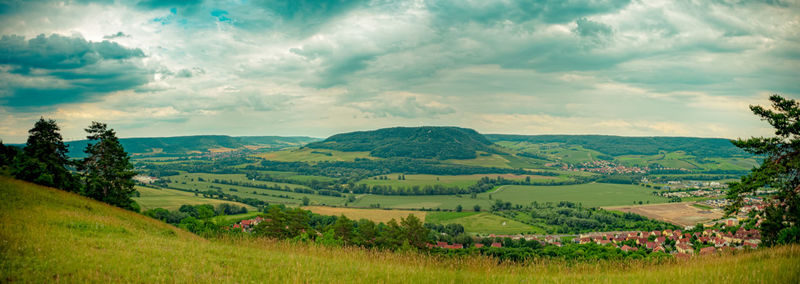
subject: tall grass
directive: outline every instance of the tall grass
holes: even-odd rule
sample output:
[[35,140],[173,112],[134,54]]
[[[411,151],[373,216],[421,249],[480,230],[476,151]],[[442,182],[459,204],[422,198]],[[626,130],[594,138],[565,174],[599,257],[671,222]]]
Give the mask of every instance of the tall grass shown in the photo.
[[605,261],[572,263],[563,261],[537,260],[525,264],[499,263],[493,259],[478,256],[448,257],[412,252],[391,252],[352,248],[333,248],[274,240],[230,237],[208,240],[138,214],[109,206],[76,195],[7,178],[0,178],[0,282],[291,282],[445,283],[528,282],[701,282],[732,281],[727,283],[755,282],[798,283],[800,264],[800,246],[789,246],[681,261],[671,260],[661,263],[638,261]]

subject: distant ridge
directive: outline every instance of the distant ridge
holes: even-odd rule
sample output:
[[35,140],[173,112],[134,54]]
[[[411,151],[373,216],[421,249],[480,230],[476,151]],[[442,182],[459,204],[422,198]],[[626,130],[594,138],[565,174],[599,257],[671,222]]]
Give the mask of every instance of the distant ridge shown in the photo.
[[657,154],[661,151],[684,151],[688,154],[698,156],[706,156],[727,157],[741,155],[749,155],[731,143],[729,139],[717,138],[677,137],[634,137],[603,135],[518,135],[496,134],[486,134],[485,137],[493,142],[502,141],[528,142],[537,144],[556,143],[562,143],[581,146],[588,149],[592,149],[612,156],[627,155],[652,155]]
[[360,131],[333,135],[323,141],[307,144],[307,148],[328,149],[342,151],[361,151],[370,152],[371,156],[384,158],[393,157],[425,158],[430,159],[471,159],[477,157],[477,151],[492,151],[490,147],[493,143],[473,129],[454,127],[442,127],[424,126],[422,127],[400,127],[386,128],[370,131]]
[[[253,146],[252,148],[259,148],[280,149],[288,147],[298,147],[310,142],[317,141],[320,139],[308,137],[255,136],[241,136],[241,137],[221,135],[197,135],[195,136],[159,137],[137,138],[121,138],[120,142],[128,153],[134,155],[180,155],[195,152],[205,153],[212,149],[222,148],[239,149],[243,149],[247,146]],[[65,142],[69,147],[69,151],[68,155],[71,157],[84,157],[83,151],[89,142],[88,140],[78,140],[74,141]]]

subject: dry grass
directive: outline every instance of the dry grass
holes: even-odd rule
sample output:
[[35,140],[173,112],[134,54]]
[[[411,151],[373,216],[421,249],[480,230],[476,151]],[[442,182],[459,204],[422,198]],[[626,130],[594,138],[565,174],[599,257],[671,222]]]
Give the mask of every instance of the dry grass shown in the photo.
[[683,203],[672,203],[648,205],[626,206],[604,207],[604,209],[611,210],[634,213],[645,216],[649,218],[664,221],[683,226],[690,226],[720,218],[723,216],[723,211],[718,209],[710,210],[694,207],[692,202],[685,202]]
[[544,260],[526,264],[499,264],[492,259],[481,257],[446,258],[415,253],[395,253],[354,248],[331,248],[262,239],[240,238],[206,240],[161,222],[68,193],[0,177],[0,282],[142,282],[235,282],[298,283],[303,282],[426,283],[553,282],[655,283],[677,282],[770,283],[799,283],[800,246],[785,246],[732,255],[693,259],[687,262],[671,261],[659,264],[635,261],[627,262],[596,262],[568,263]]
[[376,222],[381,222],[386,223],[392,219],[400,221],[400,218],[404,218],[411,214],[415,215],[424,222],[427,212],[418,211],[402,210],[366,209],[346,208],[320,206],[304,206],[303,209],[311,211],[315,213],[323,215],[338,216],[343,215],[354,220],[367,219]]

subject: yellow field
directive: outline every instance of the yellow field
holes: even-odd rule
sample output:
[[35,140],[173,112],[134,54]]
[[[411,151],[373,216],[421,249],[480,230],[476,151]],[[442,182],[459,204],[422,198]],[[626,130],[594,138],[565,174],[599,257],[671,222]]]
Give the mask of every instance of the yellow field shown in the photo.
[[306,206],[301,208],[322,215],[336,216],[343,215],[353,220],[366,219],[376,222],[381,222],[386,223],[392,219],[396,220],[399,222],[401,218],[407,217],[409,214],[413,214],[421,220],[424,221],[427,212],[418,211],[400,210],[368,209],[344,208],[320,206]]
[[543,259],[524,264],[500,263],[491,258],[476,256],[452,258],[413,252],[393,252],[355,248],[332,248],[308,244],[247,237],[208,240],[140,214],[117,208],[67,192],[0,177],[0,282],[42,283],[46,282],[89,283],[129,282],[144,283],[176,282],[181,283],[519,283],[672,283],[800,283],[800,246],[794,245],[734,254],[695,258],[688,261],[668,260],[661,263],[637,261],[597,261],[573,263]]

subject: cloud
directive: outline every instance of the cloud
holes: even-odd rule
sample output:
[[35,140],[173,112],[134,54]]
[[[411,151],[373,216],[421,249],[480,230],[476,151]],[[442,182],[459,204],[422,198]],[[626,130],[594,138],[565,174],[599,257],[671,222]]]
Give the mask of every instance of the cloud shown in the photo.
[[405,118],[436,117],[442,115],[454,113],[456,111],[451,107],[434,100],[427,96],[419,94],[396,92],[389,92],[365,101],[352,103],[351,106],[375,117],[398,117]]
[[138,65],[134,61],[145,57],[141,49],[130,49],[109,41],[95,42],[87,41],[81,37],[69,37],[56,34],[47,36],[43,34],[28,40],[20,36],[3,36],[0,40],[0,53],[4,54],[0,59],[0,66],[6,66],[0,76],[6,84],[1,85],[3,95],[0,99],[5,105],[13,107],[39,107],[93,100],[108,93],[136,88],[149,82],[152,72]]
[[124,33],[121,31],[120,31],[114,34],[107,35],[102,38],[107,39],[124,38],[129,37],[131,36]]

